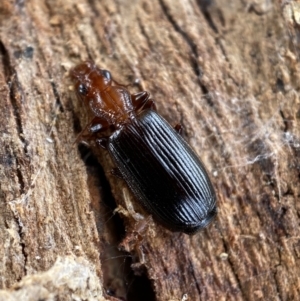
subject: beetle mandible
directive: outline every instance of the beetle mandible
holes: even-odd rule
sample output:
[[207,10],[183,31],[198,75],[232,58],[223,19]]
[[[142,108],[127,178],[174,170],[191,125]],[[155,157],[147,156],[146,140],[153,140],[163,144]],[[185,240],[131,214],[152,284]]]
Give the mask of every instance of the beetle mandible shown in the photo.
[[[216,194],[203,164],[192,149],[176,130],[171,127],[169,123],[156,112],[154,101],[150,98],[150,94],[145,91],[134,94],[130,94],[126,87],[119,84],[113,80],[109,71],[100,68],[90,61],[86,61],[73,68],[70,72],[78,98],[86,104],[93,115],[93,119],[88,126],[90,133],[94,135],[99,145],[107,149],[121,175],[135,196],[156,220],[171,230],[191,234],[208,225],[217,213],[216,204]],[[98,134],[111,127],[113,131],[110,136],[99,138]]]

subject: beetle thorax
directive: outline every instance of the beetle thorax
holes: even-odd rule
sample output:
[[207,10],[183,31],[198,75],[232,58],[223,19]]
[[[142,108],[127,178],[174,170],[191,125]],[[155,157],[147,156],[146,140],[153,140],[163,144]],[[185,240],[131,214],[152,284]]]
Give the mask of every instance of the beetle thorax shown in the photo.
[[95,115],[104,119],[110,124],[118,127],[130,121],[136,115],[134,111],[130,95],[125,89],[119,88],[119,87],[110,86],[100,92],[99,90],[95,95],[90,101],[90,107]]

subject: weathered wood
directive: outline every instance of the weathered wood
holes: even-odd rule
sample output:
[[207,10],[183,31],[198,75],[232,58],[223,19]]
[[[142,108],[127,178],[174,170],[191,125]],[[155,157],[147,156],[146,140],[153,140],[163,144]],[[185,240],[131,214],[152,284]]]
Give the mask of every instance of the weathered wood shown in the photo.
[[[121,298],[131,300],[253,300],[297,300],[300,294],[299,183],[300,129],[298,16],[299,2],[241,1],[174,1],[170,0],[140,1],[31,0],[14,2],[8,0],[0,2],[0,228],[0,300],[69,300],[73,299],[96,300]],[[182,123],[185,129],[184,135],[202,159],[211,175],[217,192],[219,213],[216,220],[206,229],[193,236],[170,232],[150,220],[142,235],[132,232],[136,224],[131,205],[138,214],[147,214],[135,201],[124,183],[110,174],[112,163],[106,152],[91,146],[92,152],[73,143],[88,119],[83,106],[75,97],[68,74],[71,67],[88,58],[111,71],[116,81],[127,84],[136,82],[130,90],[148,90],[156,101],[158,110],[171,124]],[[113,215],[113,206],[118,206],[118,214]],[[120,244],[128,253],[117,251]],[[59,274],[66,280],[60,283]]]

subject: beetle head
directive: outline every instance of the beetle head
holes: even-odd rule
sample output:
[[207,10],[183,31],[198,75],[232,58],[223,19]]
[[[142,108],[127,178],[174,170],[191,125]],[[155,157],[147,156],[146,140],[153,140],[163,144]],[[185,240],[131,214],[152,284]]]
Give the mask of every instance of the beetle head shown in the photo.
[[74,83],[76,92],[80,99],[86,102],[88,102],[95,97],[95,95],[100,93],[104,90],[109,86],[110,86],[112,82],[112,78],[110,72],[104,69],[99,68],[91,61],[86,61],[73,68],[70,72],[71,78]]

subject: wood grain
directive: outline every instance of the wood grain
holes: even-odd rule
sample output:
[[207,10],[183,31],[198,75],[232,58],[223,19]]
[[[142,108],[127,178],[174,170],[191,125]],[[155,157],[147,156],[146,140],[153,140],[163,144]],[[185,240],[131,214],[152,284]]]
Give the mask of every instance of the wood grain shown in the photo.
[[[161,0],[107,1],[35,0],[21,1],[5,0],[0,3],[0,241],[0,300],[191,300],[297,300],[300,294],[299,183],[300,176],[299,25],[299,1],[273,2],[266,0],[253,1]],[[147,217],[147,213],[136,202],[123,182],[110,174],[112,163],[107,153],[91,144],[90,149],[73,143],[89,118],[83,106],[76,98],[67,72],[84,59],[92,59],[100,66],[109,70],[118,82],[131,85],[130,91],[148,90],[155,100],[159,111],[171,124],[181,123],[185,128],[184,136],[203,160],[210,174],[217,193],[219,211],[216,220],[206,229],[193,236],[169,232],[149,219],[147,227],[140,233],[133,232],[141,214]]]

